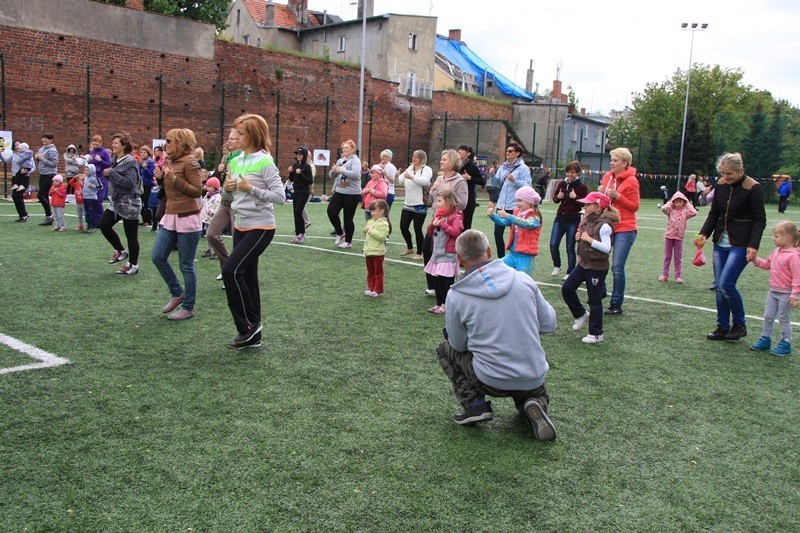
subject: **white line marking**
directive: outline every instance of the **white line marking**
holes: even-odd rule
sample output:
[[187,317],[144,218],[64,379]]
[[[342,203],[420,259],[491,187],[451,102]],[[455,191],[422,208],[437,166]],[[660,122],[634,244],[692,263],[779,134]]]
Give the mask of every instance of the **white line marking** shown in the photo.
[[[716,309],[690,305],[677,302],[671,302],[642,297],[633,296],[626,294],[624,298],[633,300],[688,309],[716,314]],[[363,255],[355,252],[349,252],[302,244],[300,245],[277,241],[273,240],[273,243],[285,246],[306,249],[351,256],[363,257]],[[419,267],[423,267],[421,262],[413,262],[404,260],[385,258],[385,262],[389,262]],[[538,285],[561,289],[561,284],[549,283],[535,280]],[[748,319],[763,321],[763,316],[744,315]],[[800,326],[800,322],[790,322],[794,326]],[[282,238],[291,237],[288,235],[275,235]],[[308,238],[327,239],[324,237],[314,237],[306,236]],[[585,291],[585,288],[579,288],[580,291]]]
[[0,369],[0,375],[15,372],[39,369],[71,364],[70,360],[62,358],[14,338],[0,333],[0,343],[5,345],[14,350],[23,353],[41,362],[32,364]]

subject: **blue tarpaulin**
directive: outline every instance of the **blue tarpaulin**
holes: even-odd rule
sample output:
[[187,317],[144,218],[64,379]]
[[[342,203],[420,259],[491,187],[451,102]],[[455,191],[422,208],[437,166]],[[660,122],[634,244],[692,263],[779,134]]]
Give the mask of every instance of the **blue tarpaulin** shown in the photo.
[[465,43],[449,39],[443,36],[437,35],[436,40],[436,51],[464,72],[473,76],[482,94],[485,85],[484,76],[486,75],[502,93],[514,98],[532,101],[534,96],[512,82],[507,78],[496,72],[485,62],[474,53]]

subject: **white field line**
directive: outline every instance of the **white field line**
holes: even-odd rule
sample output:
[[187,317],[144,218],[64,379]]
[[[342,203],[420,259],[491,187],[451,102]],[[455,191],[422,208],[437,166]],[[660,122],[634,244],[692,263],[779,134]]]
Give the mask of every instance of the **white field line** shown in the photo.
[[[690,305],[677,302],[664,301],[650,298],[633,296],[626,294],[625,297],[627,299],[691,310],[709,313],[716,314],[716,309]],[[350,249],[351,251],[340,249],[334,250],[327,248],[303,244],[299,245],[273,240],[272,244],[276,244],[301,249],[305,249],[359,257],[363,257],[362,253],[354,252],[355,248]],[[389,262],[423,268],[422,261],[416,262],[399,259],[392,259],[387,257],[384,262]],[[537,281],[537,285],[560,289],[561,284]],[[763,321],[763,316],[745,315],[747,319]],[[307,239],[332,240],[334,238],[307,236]],[[294,235],[280,235],[276,234],[275,238],[290,238]],[[794,326],[800,326],[800,322],[790,322]],[[586,289],[580,288],[581,292]],[[354,242],[358,242],[354,238]]]
[[39,369],[71,364],[70,360],[62,358],[14,338],[0,333],[0,343],[5,345],[14,350],[22,353],[40,361],[39,363],[6,368],[0,368],[0,375],[16,372]]

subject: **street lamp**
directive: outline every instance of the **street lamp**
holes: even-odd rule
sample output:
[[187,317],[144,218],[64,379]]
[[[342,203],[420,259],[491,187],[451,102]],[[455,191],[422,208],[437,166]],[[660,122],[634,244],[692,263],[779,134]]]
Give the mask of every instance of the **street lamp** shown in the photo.
[[688,106],[692,64],[692,59],[694,35],[696,31],[703,31],[707,29],[708,23],[687,23],[685,22],[680,25],[683,30],[690,30],[692,34],[690,47],[689,64],[687,75],[687,82],[685,102],[683,121],[678,171],[677,182],[677,190],[680,191],[680,186],[682,174],[682,169],[687,118],[688,112]]

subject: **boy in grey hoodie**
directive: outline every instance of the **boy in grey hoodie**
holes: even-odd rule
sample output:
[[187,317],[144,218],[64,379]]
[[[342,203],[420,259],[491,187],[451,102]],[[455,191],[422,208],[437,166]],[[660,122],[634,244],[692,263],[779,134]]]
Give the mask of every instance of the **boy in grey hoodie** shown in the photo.
[[555,439],[555,429],[546,412],[549,399],[545,387],[545,377],[549,367],[540,340],[540,334],[554,332],[556,325],[555,310],[543,297],[536,283],[526,274],[513,270],[501,261],[491,261],[491,251],[487,237],[478,230],[466,230],[456,240],[456,252],[459,263],[466,269],[464,276],[451,287],[446,302],[446,319],[445,338],[436,350],[445,374],[452,380],[455,394],[465,410],[452,416],[456,424],[469,425],[494,418],[490,402],[485,401],[485,396],[510,397],[538,440],[547,441]]

